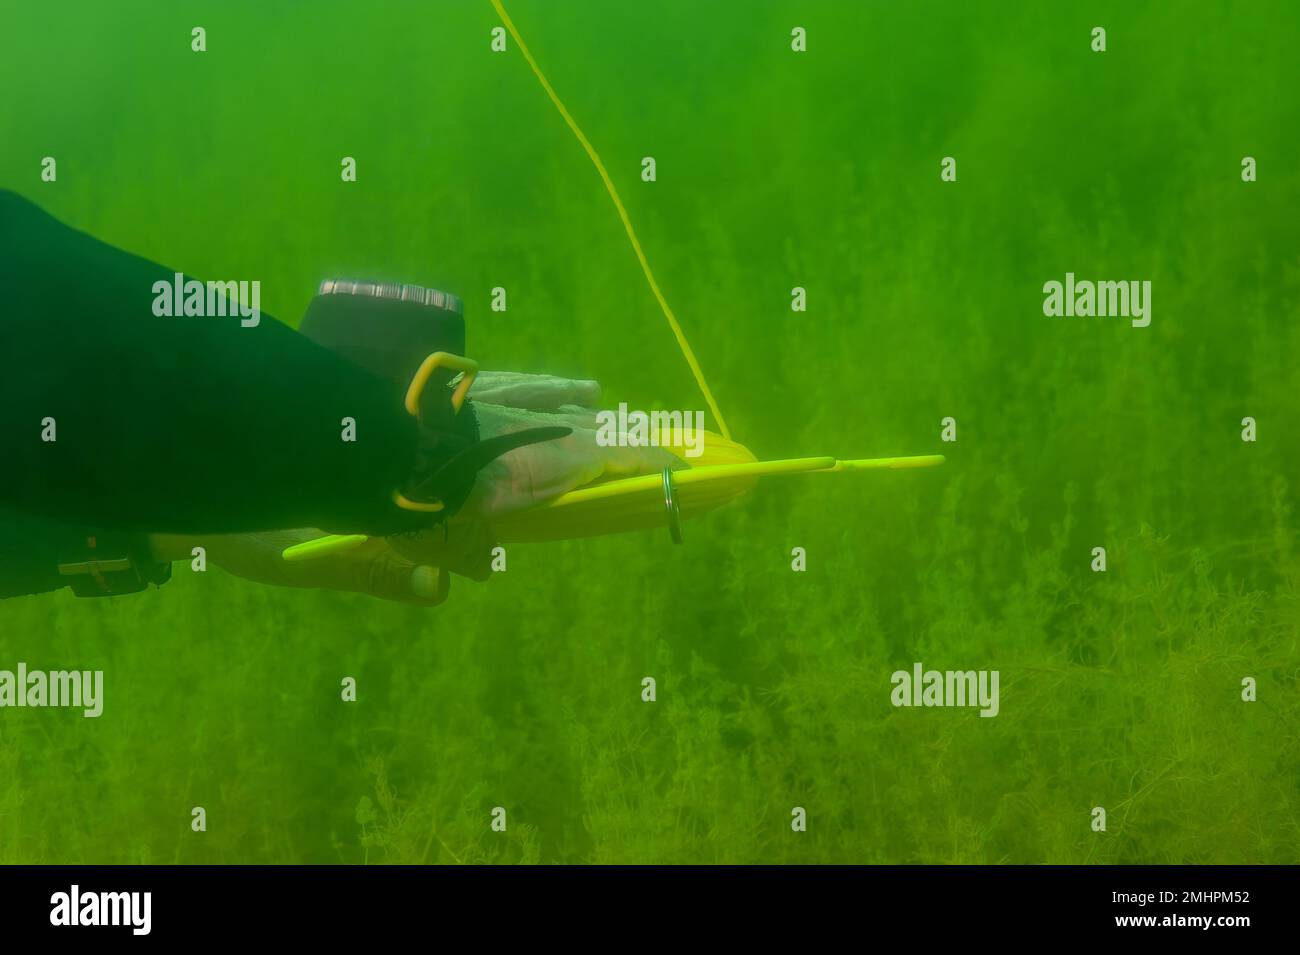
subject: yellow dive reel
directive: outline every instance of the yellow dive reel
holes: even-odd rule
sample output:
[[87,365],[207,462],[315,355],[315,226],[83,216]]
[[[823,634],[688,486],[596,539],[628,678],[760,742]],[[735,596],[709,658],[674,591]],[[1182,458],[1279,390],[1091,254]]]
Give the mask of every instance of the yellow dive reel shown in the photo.
[[[545,92],[594,165],[614,205],[646,279],[722,433],[706,433],[702,455],[688,461],[690,468],[590,484],[533,508],[498,518],[491,527],[500,542],[544,541],[591,536],[666,526],[675,542],[682,541],[681,520],[719,507],[749,491],[761,477],[794,474],[826,474],[889,469],[927,468],[945,463],[942,454],[840,461],[828,456],[758,462],[749,450],[733,440],[689,343],[658,285],[615,186],[600,157],[551,86],[500,0],[489,0]],[[326,281],[299,329],[377,372],[406,382],[410,367],[420,364],[407,389],[406,406],[412,415],[418,412],[421,394],[432,378],[454,387],[450,399],[458,413],[477,373],[477,364],[464,357],[464,328],[458,299],[445,293],[410,285]],[[286,560],[307,559],[365,542],[364,535],[329,536],[289,548],[282,554]],[[683,457],[682,444],[670,435],[652,435],[650,441]],[[436,511],[439,506],[405,501],[397,494],[396,503],[404,508]],[[366,321],[356,321],[356,295],[371,299],[364,307]],[[377,323],[376,304],[392,312],[392,321]],[[420,342],[453,342],[435,351]]]
[[[838,461],[830,456],[760,461],[744,446],[720,434],[704,432],[698,457],[686,458],[686,443],[670,431],[650,430],[648,441],[680,456],[689,468],[592,483],[533,508],[502,516],[492,523],[494,538],[502,543],[546,541],[595,536],[665,526],[675,542],[682,542],[682,521],[726,504],[751,490],[762,476],[932,467],[944,463],[942,454]],[[431,335],[450,342],[463,342],[464,328],[458,301],[452,296],[411,285],[326,280],[299,327],[302,333],[380,374],[397,378]],[[446,384],[453,411],[459,414],[479,370],[475,361],[441,350],[425,356],[407,385],[404,404],[408,413],[418,416],[424,392],[432,381]],[[364,535],[330,535],[285,549],[282,557],[291,561],[311,559],[358,545],[369,539]],[[403,509],[436,513],[442,505],[407,500],[395,490],[394,502]]]

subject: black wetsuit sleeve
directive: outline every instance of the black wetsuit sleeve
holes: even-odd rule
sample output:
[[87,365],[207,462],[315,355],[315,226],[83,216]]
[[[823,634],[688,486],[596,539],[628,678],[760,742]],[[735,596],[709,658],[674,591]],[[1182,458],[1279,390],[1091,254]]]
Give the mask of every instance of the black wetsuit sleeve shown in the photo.
[[[68,228],[14,193],[0,191],[0,506],[64,522],[132,532],[225,533],[312,526],[338,533],[386,533],[411,527],[411,518],[392,503],[391,493],[411,473],[418,438],[417,425],[403,410],[401,390],[263,313],[257,325],[246,328],[240,317],[155,316],[155,282],[173,283],[175,272]],[[356,441],[343,441],[344,418],[354,419]]]

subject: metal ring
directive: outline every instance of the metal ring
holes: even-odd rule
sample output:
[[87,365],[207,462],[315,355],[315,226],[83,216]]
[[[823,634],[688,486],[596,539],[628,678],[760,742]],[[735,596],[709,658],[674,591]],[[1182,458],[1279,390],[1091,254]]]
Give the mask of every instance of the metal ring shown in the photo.
[[670,536],[675,544],[683,544],[680,511],[675,495],[675,487],[672,476],[673,472],[670,467],[664,467],[662,474],[663,486]]
[[384,282],[367,282],[344,279],[326,279],[319,284],[318,295],[346,295],[398,300],[441,309],[460,314],[464,313],[462,303],[457,296],[435,289],[406,283]]

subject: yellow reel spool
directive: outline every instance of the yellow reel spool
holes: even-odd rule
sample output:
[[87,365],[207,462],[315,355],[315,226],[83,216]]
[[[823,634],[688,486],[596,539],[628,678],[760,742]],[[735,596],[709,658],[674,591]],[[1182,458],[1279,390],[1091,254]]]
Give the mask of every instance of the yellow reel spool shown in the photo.
[[[493,523],[495,534],[503,543],[543,541],[585,537],[667,526],[662,476],[657,473],[587,485],[542,506],[504,516]],[[675,495],[682,519],[719,507],[749,491],[760,476],[745,467],[757,463],[753,454],[740,444],[710,432],[704,432],[702,455],[688,459],[682,447],[666,447],[691,467],[672,473]],[[708,479],[702,481],[696,476],[708,472]],[[714,469],[729,468],[725,473]]]
[[[530,542],[593,536],[672,525],[674,519],[666,506],[664,480],[658,473],[590,485],[561,496],[545,505],[499,519],[492,527],[503,542]],[[928,455],[847,460],[824,456],[759,462],[745,446],[706,432],[706,452],[692,461],[692,469],[672,472],[672,497],[683,519],[720,507],[751,490],[761,477],[786,474],[839,473],[855,471],[912,469],[940,466],[946,461],[943,455]]]

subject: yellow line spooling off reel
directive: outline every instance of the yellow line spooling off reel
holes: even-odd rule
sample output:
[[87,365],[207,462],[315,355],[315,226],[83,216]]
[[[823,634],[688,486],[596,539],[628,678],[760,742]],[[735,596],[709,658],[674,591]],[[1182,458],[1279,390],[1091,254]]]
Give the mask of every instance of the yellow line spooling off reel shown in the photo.
[[[544,506],[519,513],[498,521],[494,528],[503,541],[526,541],[588,536],[658,526],[716,508],[748,492],[763,475],[932,467],[945,462],[941,455],[842,461],[825,457],[759,462],[747,448],[734,442],[692,349],[659,286],[615,186],[599,156],[545,76],[500,0],[489,0],[541,86],[594,165],[616,209],[647,282],[670,327],[722,434],[706,433],[702,457],[689,460],[690,470],[631,478],[594,485],[567,494]],[[680,456],[681,442],[666,440],[658,443]]]

